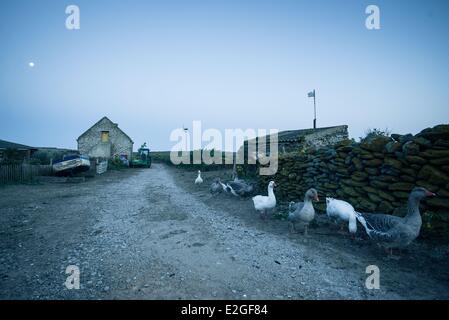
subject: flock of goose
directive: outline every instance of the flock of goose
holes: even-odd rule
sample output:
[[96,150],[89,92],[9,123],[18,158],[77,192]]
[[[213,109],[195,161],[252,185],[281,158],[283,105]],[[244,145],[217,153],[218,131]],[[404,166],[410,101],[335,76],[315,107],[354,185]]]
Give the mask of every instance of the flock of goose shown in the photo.
[[[349,232],[354,236],[357,231],[357,221],[361,224],[369,237],[380,245],[387,249],[391,255],[394,248],[403,248],[407,246],[419,236],[422,223],[419,207],[420,201],[426,197],[431,197],[436,195],[422,187],[415,187],[409,194],[407,206],[407,214],[403,217],[394,216],[389,214],[373,213],[365,213],[357,212],[351,204],[342,200],[326,197],[326,212],[328,217],[338,223],[347,223]],[[291,232],[296,232],[296,224],[301,223],[304,227],[304,235],[308,235],[308,227],[315,217],[314,201],[319,201],[317,189],[311,188],[305,194],[303,202],[290,202],[289,207],[289,211],[287,219],[290,225]],[[223,192],[242,198],[252,195],[255,186],[237,178],[232,181],[223,183],[220,178],[216,178],[211,185],[210,190],[212,194],[217,194]],[[268,212],[276,207],[276,198],[274,192],[276,184],[273,180],[268,183],[268,195],[257,195],[252,198],[255,210],[259,212],[262,219],[266,217]],[[195,181],[195,184],[202,184],[201,172],[198,170],[198,176]]]

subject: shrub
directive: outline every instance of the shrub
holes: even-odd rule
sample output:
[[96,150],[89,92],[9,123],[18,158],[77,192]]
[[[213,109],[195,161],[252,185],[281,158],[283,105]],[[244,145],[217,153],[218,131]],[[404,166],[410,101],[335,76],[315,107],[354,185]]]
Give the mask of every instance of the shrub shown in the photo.
[[376,128],[370,128],[365,131],[365,135],[364,137],[360,137],[360,141],[366,140],[370,140],[377,137],[390,137],[392,131],[387,128],[384,130],[383,130]]

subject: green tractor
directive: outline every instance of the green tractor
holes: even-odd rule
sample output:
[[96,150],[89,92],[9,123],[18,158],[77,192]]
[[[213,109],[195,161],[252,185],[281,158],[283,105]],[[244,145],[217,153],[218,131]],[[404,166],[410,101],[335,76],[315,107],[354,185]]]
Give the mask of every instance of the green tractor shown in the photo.
[[147,146],[145,142],[138,150],[137,154],[132,156],[134,157],[130,160],[130,167],[137,167],[150,168],[151,166],[151,161],[150,150]]

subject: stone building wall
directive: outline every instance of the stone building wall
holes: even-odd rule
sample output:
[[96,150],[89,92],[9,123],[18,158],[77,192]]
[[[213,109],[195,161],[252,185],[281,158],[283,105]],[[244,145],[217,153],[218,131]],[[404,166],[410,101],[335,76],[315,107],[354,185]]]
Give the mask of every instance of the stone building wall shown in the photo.
[[313,132],[305,136],[305,141],[306,145],[317,147],[321,147],[335,144],[341,141],[348,139],[348,125],[343,125],[341,126],[331,127],[320,130],[316,132]]
[[[278,150],[281,154],[290,152],[294,152],[302,150],[305,148],[316,147],[321,147],[334,144],[344,140],[348,139],[348,125],[341,125],[337,126],[320,128],[282,131],[278,133]],[[253,150],[253,154],[248,154],[248,142],[255,143],[255,147],[258,151],[258,143],[267,143],[267,153],[269,150],[269,142],[270,136],[257,137],[257,138],[245,141],[241,148],[240,146],[239,153],[244,152],[247,158],[256,159],[256,150]]]
[[331,147],[312,149],[304,154],[294,153],[281,154],[279,160],[279,170],[275,176],[259,176],[259,185],[264,191],[269,180],[275,180],[279,187],[275,189],[278,199],[288,201],[302,199],[306,190],[314,186],[320,194],[321,202],[316,205],[318,209],[325,211],[325,196],[330,196],[349,201],[358,211],[396,214],[401,215],[405,207],[409,193],[414,186],[422,186],[433,192],[437,193],[437,197],[422,202],[424,230],[448,234],[449,228],[449,125],[440,125],[433,128],[426,129],[414,136],[394,134],[390,137],[376,136],[357,143],[350,140],[342,141]]
[[[108,158],[118,155],[126,154],[129,160],[131,159],[133,146],[132,140],[117,127],[119,126],[105,117],[98,122],[84,133],[78,138],[78,149],[81,154],[85,154],[91,157]],[[103,131],[109,131],[109,142],[102,142],[101,135]]]

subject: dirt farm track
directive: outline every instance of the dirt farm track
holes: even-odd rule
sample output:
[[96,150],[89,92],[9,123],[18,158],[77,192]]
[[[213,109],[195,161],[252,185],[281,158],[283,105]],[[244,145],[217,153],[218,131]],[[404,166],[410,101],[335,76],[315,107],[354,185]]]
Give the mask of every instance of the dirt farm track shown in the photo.
[[[0,187],[0,299],[449,299],[449,246],[416,240],[399,260],[388,259],[383,251],[367,240],[352,240],[347,234],[339,233],[336,226],[320,214],[306,238],[301,234],[289,234],[287,222],[274,218],[262,221],[253,209],[251,200],[239,200],[223,194],[213,197],[209,192],[209,184],[217,173],[211,172],[204,173],[205,182],[200,186],[194,186],[195,173],[178,169],[155,163],[151,169],[112,171],[82,183],[59,183],[49,182],[32,185],[12,185]],[[370,290],[365,287],[366,269],[371,264],[380,268],[380,290]],[[80,268],[80,289],[68,290],[64,284],[67,276],[64,271],[71,264]]]

